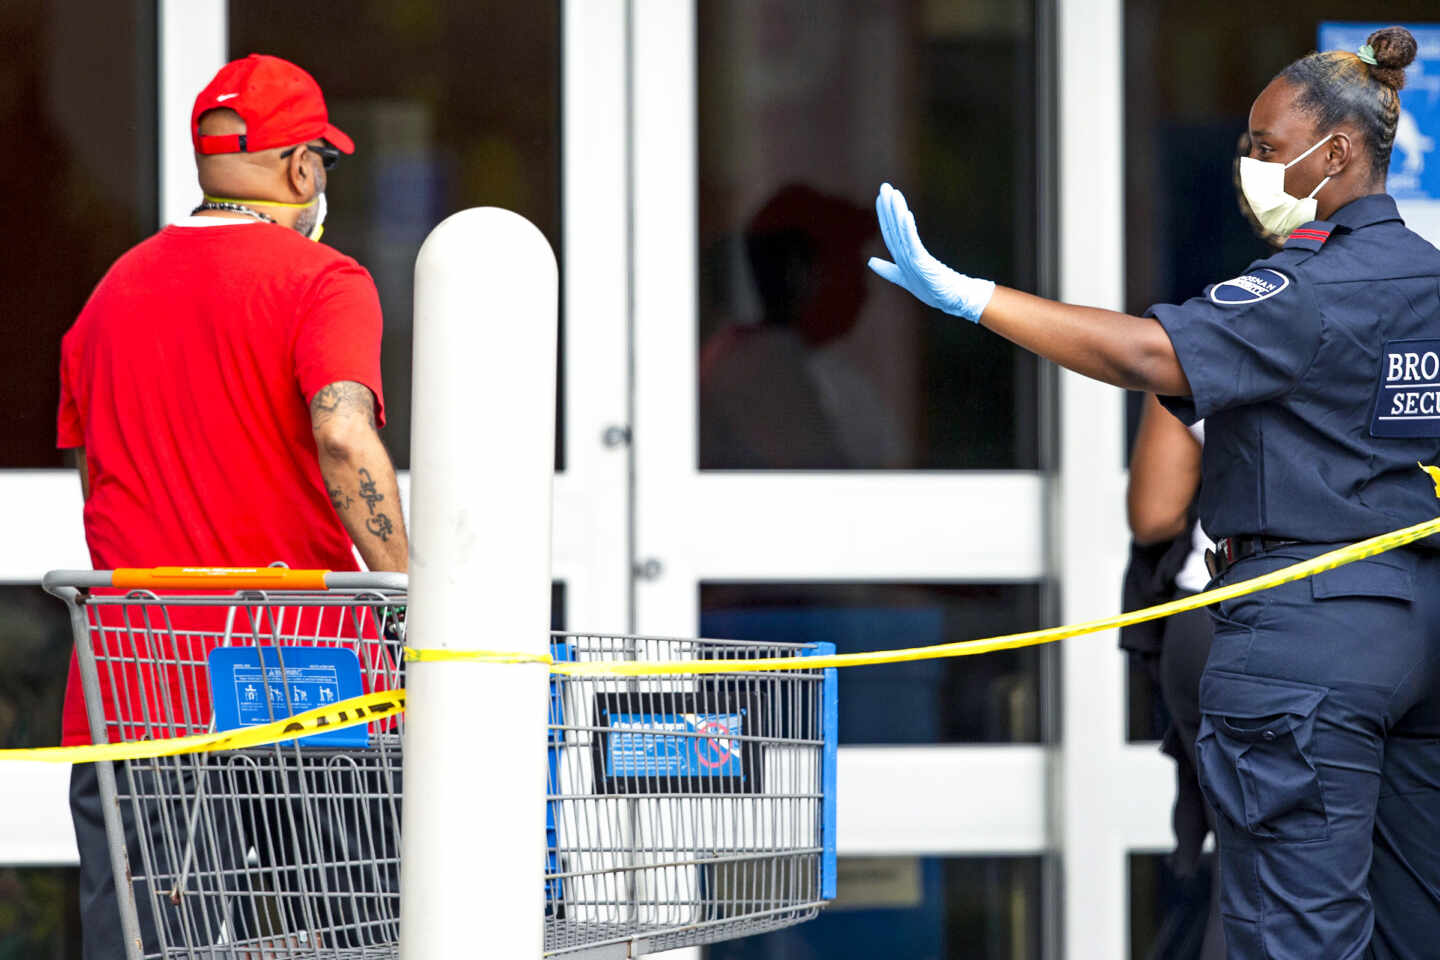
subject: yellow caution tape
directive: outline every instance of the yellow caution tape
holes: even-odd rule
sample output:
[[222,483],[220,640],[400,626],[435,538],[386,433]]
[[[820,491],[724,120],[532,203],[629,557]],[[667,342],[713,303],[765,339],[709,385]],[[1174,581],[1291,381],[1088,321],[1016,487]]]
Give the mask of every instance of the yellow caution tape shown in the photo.
[[256,747],[304,735],[341,729],[382,719],[402,712],[405,708],[405,690],[398,689],[362,695],[266,724],[232,730],[170,738],[94,745],[0,750],[0,760],[18,760],[67,763],[131,760]]
[[[1346,546],[1258,577],[1144,609],[1075,624],[990,638],[919,647],[810,657],[785,657],[742,661],[728,660],[555,662],[550,656],[498,651],[465,651],[406,648],[407,660],[414,662],[464,662],[502,664],[544,664],[552,674],[572,676],[627,676],[687,675],[837,668],[977,655],[1043,644],[1158,619],[1302,580],[1409,544],[1440,533],[1440,517]],[[0,750],[0,760],[27,760],[67,763],[128,760],[255,747],[326,730],[336,730],[389,717],[406,709],[404,689],[367,694],[261,726],[167,739],[83,746]],[[1440,498],[1440,467],[1422,466],[1434,481]]]
[[[737,673],[799,669],[807,670],[848,667],[976,655],[1032,646],[1158,619],[1287,584],[1401,547],[1440,532],[1440,517],[1346,546],[1258,577],[1144,609],[1075,624],[989,638],[919,647],[808,657],[786,657],[752,660],[614,661],[555,661],[549,656],[507,652],[407,648],[407,660],[423,662],[542,663],[554,674],[573,676],[641,676]],[[1440,468],[1424,467],[1435,480],[1440,497]]]

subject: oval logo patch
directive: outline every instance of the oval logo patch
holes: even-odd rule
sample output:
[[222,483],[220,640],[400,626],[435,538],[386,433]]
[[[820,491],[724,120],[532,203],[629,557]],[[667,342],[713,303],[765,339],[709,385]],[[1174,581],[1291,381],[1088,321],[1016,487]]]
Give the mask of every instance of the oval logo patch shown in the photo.
[[1208,296],[1216,305],[1227,306],[1244,305],[1259,302],[1277,294],[1287,287],[1290,281],[1288,277],[1278,271],[1268,268],[1260,268],[1251,273],[1213,285]]

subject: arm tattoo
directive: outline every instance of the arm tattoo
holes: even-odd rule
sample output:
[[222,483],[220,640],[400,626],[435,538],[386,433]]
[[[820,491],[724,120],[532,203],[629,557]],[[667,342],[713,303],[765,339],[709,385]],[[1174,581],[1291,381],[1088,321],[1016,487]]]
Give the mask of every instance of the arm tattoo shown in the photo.
[[338,409],[340,402],[340,395],[334,384],[323,387],[317,394],[312,402],[312,412],[331,414]]
[[361,499],[366,502],[369,514],[373,516],[375,512],[375,505],[385,499],[384,495],[378,492],[376,483],[368,469],[361,467],[357,472],[360,477],[360,481],[358,493]]
[[330,487],[327,483],[326,487],[332,506],[338,513],[348,510],[353,503],[353,499],[339,487]]
[[394,526],[387,514],[381,513],[366,520],[366,529],[373,535],[386,542],[394,532]]
[[374,397],[369,388],[355,381],[338,381],[325,386],[315,394],[310,406],[312,425],[318,427],[336,416],[347,417],[359,416],[364,418],[372,428],[376,427]]

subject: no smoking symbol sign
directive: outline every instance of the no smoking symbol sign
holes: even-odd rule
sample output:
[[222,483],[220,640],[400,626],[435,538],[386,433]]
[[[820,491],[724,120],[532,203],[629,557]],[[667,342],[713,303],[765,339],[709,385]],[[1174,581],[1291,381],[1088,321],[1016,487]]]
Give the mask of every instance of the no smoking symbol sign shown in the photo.
[[702,721],[696,724],[696,732],[700,735],[696,740],[696,760],[701,766],[712,769],[722,767],[739,757],[739,743],[732,737],[730,727],[717,721]]

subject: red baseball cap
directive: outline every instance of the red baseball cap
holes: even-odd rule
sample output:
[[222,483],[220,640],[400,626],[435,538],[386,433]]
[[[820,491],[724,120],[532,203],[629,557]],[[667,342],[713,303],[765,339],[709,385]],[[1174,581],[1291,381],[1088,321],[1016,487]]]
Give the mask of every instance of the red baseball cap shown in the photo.
[[[191,119],[192,140],[196,151],[201,154],[252,152],[298,144],[321,137],[347,155],[354,153],[354,143],[350,137],[329,122],[328,113],[320,87],[310,74],[296,65],[278,57],[252,53],[249,57],[226,64],[196,98]],[[200,136],[199,120],[204,113],[217,108],[233,109],[246,123],[246,133],[217,136]]]

